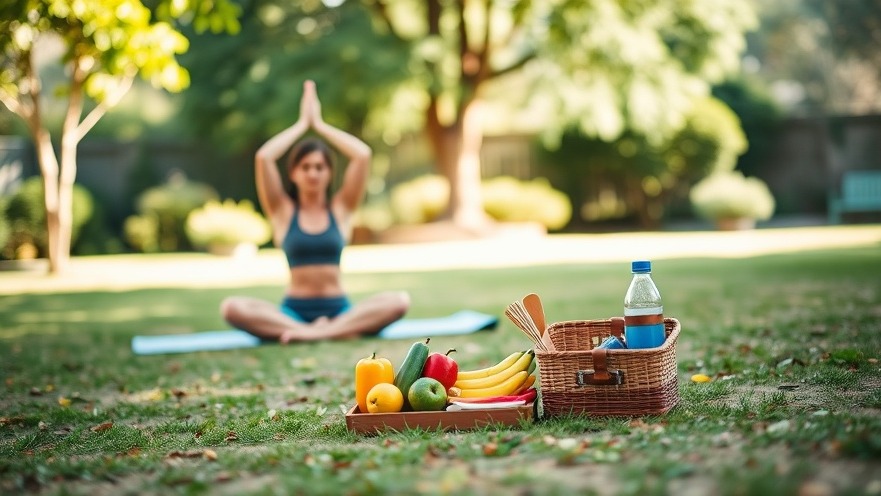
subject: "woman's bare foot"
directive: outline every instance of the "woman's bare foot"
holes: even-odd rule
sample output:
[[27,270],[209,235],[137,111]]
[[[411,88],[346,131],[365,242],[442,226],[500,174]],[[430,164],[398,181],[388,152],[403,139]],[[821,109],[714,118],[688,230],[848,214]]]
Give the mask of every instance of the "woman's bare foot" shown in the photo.
[[312,324],[295,323],[288,329],[283,332],[279,337],[279,342],[284,345],[294,341],[307,341],[315,338],[309,337],[315,333],[312,328]]

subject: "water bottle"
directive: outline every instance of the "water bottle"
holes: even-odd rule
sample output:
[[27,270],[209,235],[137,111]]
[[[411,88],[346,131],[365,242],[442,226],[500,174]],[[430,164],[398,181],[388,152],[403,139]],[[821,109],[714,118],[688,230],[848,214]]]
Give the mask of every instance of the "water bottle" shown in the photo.
[[632,261],[631,270],[633,277],[624,299],[625,341],[628,349],[640,349],[657,347],[662,345],[666,338],[665,328],[663,320],[663,308],[659,291],[651,277],[651,262],[644,260]]

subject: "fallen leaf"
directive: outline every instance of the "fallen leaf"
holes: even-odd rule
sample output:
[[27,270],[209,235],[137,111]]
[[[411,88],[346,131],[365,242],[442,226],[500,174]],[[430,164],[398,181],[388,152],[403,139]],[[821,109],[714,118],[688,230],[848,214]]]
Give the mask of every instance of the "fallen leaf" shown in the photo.
[[233,431],[229,431],[225,439],[225,441],[230,442],[238,440],[238,438],[237,434]]
[[186,391],[179,389],[175,388],[171,388],[171,392],[175,397],[179,399],[184,397],[188,395],[187,394]]
[[46,430],[48,426],[44,421],[39,421],[38,426],[39,430]]
[[225,471],[221,471],[216,475],[215,480],[217,482],[226,482],[232,480],[233,477],[231,473]]
[[219,458],[216,452],[210,449],[205,449],[203,454],[203,458],[210,461],[215,461]]
[[483,449],[482,449],[484,456],[494,456],[498,451],[498,446],[495,442],[490,442],[483,445]]
[[46,393],[47,392],[53,392],[55,388],[53,384],[47,384],[44,389]]
[[38,388],[36,387],[32,387],[29,392],[30,395],[33,396],[42,396],[43,392]]
[[131,448],[125,452],[121,453],[117,453],[119,457],[125,456],[134,458],[139,456],[141,452],[141,448],[136,446]]
[[71,400],[63,396],[58,398],[58,402],[60,406],[65,407],[66,407],[70,406],[72,402]]
[[809,481],[802,484],[798,491],[798,496],[831,496],[834,492],[832,488],[826,483],[815,481]]
[[691,381],[695,383],[703,383],[710,382],[711,378],[708,376],[704,374],[695,374],[691,376]]
[[92,427],[89,429],[93,432],[101,432],[105,431],[109,429],[113,426],[113,422],[105,422],[103,423]]
[[784,384],[778,386],[778,389],[783,390],[794,390],[799,388],[800,386],[796,384]]
[[167,459],[180,458],[198,458],[204,455],[204,450],[174,450],[165,455]]

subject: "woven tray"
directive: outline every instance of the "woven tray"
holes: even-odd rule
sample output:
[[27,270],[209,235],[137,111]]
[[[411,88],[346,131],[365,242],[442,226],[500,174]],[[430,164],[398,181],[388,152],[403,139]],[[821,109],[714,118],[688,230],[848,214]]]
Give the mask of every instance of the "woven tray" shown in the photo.
[[555,349],[550,351],[536,350],[541,380],[541,394],[544,416],[583,414],[605,416],[635,416],[666,413],[679,402],[675,347],[680,331],[679,321],[672,318],[664,318],[667,340],[658,348],[630,350],[595,349],[597,345],[610,335],[622,336],[623,330],[623,318],[614,318],[605,320],[575,321],[558,322],[550,325],[546,332]]

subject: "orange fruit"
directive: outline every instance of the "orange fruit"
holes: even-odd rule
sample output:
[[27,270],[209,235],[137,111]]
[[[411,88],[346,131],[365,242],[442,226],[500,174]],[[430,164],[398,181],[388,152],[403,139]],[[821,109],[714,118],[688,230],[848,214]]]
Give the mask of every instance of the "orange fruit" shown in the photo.
[[367,404],[367,409],[369,413],[389,413],[400,412],[403,406],[404,400],[402,392],[393,384],[387,383],[379,383],[372,387],[368,393],[366,398]]

